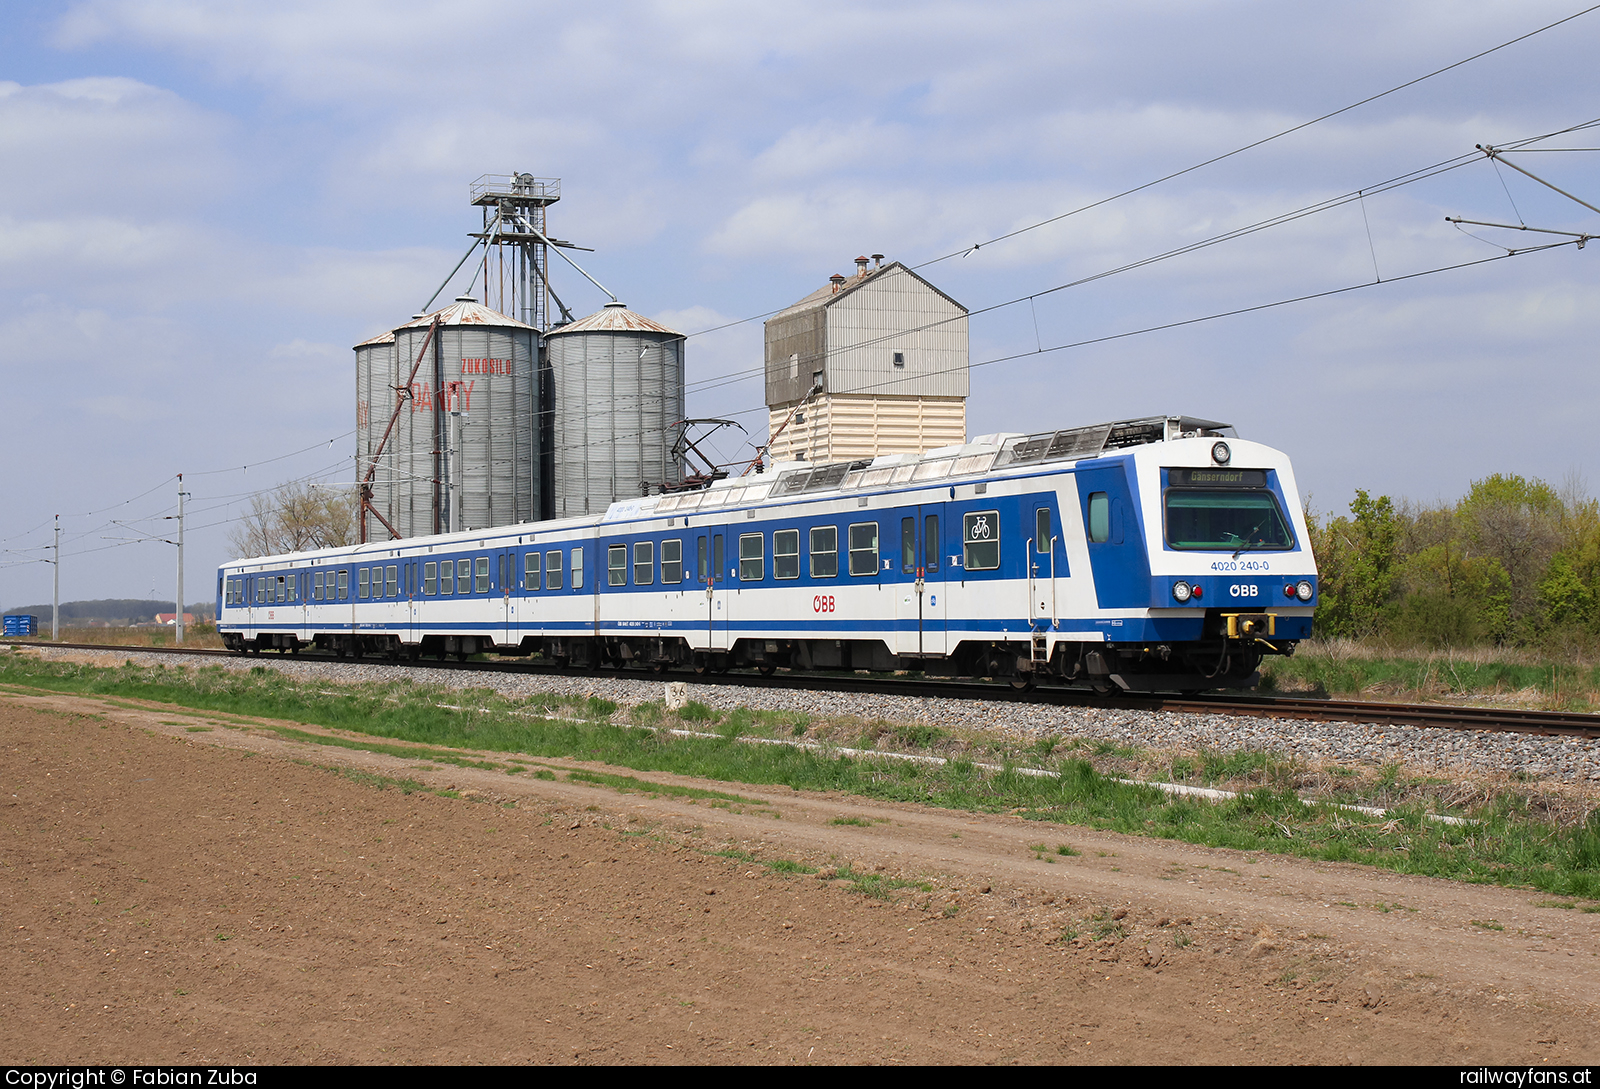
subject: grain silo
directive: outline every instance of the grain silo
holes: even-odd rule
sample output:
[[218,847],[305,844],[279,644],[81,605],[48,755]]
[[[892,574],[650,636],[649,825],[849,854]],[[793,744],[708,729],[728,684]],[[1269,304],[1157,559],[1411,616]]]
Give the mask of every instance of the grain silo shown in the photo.
[[[417,318],[395,330],[387,403],[379,400],[377,352],[369,353],[370,432],[375,462],[371,507],[402,537],[505,525],[536,519],[540,512],[537,399],[536,332],[530,327],[463,296],[449,306]],[[382,539],[387,533],[379,522],[365,527],[372,538]],[[391,419],[395,422],[381,453],[376,450]]]
[[613,302],[595,314],[549,331],[547,338],[552,430],[553,491],[552,516],[556,518],[603,512],[615,500],[638,497],[682,479],[682,463],[672,455],[678,423],[684,418],[684,335]]
[[[394,387],[399,380],[394,377],[395,336],[391,331],[355,345],[357,393],[356,431],[357,437],[357,481],[365,480],[393,411],[396,398]],[[386,500],[392,496],[392,481],[387,458],[374,469],[373,495],[384,495]],[[380,514],[392,522],[393,512],[387,506],[378,508]]]

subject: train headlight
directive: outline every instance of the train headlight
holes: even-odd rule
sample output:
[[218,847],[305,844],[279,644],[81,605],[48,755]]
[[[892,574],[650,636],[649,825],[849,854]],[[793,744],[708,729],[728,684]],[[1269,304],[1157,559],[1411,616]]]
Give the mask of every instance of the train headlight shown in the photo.
[[1224,442],[1219,441],[1214,444],[1211,451],[1212,457],[1215,463],[1219,465],[1227,465],[1231,459],[1231,451],[1228,445]]
[[1309,580],[1301,580],[1296,585],[1296,595],[1302,602],[1308,602],[1313,598],[1314,588],[1312,584]]
[[1185,603],[1189,601],[1192,595],[1193,591],[1189,583],[1181,580],[1174,583],[1172,590],[1172,594],[1175,600],[1181,603]]

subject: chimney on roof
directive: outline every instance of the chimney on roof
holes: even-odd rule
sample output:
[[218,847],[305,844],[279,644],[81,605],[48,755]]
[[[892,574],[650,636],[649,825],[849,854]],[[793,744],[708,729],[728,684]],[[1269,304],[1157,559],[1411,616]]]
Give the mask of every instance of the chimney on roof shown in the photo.
[[872,258],[875,263],[874,267],[874,271],[878,270],[882,268],[882,261],[885,255],[881,254],[872,254]]
[[857,268],[857,279],[864,279],[868,274],[868,259],[865,255],[856,257],[855,261]]
[[835,274],[829,278],[833,288],[832,294],[838,294],[843,284],[846,282],[847,278],[840,274]]

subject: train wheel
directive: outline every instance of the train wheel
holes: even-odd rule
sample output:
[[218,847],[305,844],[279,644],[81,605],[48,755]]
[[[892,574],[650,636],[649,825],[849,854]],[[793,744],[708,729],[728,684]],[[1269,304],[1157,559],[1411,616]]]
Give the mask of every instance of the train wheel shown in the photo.
[[651,668],[654,673],[658,675],[667,673],[671,667],[671,663],[667,661],[658,661],[651,663]]
[[695,654],[693,664],[693,672],[697,675],[704,676],[712,672],[708,656],[703,654]]
[[764,663],[757,667],[761,676],[770,677],[775,673],[777,668],[776,664]]
[[1010,685],[1014,691],[1025,692],[1032,691],[1036,686],[1036,678],[1031,674],[1025,674],[1023,675],[1017,675],[1010,678]]

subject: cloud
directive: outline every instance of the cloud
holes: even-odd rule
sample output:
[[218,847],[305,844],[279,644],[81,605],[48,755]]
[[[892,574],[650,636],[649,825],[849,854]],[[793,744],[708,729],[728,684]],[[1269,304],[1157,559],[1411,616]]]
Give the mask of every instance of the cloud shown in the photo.
[[117,211],[136,217],[212,203],[238,176],[224,147],[232,134],[232,123],[169,92],[128,78],[96,77],[32,86],[0,82],[0,158],[14,167],[0,173],[0,198],[9,214],[60,214],[67,209],[87,210],[103,219]]

